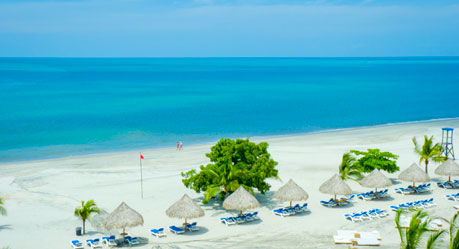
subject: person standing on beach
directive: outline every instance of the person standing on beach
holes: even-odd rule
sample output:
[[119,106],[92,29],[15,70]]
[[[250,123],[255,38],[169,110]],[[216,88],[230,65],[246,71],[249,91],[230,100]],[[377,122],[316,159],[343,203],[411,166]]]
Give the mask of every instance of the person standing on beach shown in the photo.
[[183,146],[182,148],[183,144],[181,140],[180,142],[180,146],[179,150],[183,150]]
[[176,150],[179,150],[179,142],[177,142],[177,146]]

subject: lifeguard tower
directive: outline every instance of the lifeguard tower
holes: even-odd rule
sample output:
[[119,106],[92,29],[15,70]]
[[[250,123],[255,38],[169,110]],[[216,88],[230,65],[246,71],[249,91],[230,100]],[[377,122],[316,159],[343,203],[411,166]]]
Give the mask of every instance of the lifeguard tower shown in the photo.
[[442,155],[446,156],[447,158],[451,158],[455,160],[454,152],[453,147],[453,133],[454,129],[452,128],[442,128],[442,145],[441,143],[442,149]]

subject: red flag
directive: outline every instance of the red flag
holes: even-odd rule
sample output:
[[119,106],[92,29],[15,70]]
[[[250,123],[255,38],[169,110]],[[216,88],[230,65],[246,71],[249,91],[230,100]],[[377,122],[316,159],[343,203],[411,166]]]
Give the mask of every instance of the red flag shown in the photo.
[[140,159],[144,159],[144,157],[140,152]]

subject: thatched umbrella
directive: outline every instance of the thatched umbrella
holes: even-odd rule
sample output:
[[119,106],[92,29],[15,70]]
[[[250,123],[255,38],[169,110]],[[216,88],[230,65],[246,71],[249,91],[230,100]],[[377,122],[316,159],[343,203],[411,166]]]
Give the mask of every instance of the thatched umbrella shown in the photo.
[[415,163],[412,164],[412,165],[403,171],[399,174],[398,179],[409,182],[413,182],[413,187],[415,190],[415,182],[425,182],[430,181],[430,179],[428,175]]
[[446,161],[436,168],[435,173],[435,174],[439,175],[443,175],[448,176],[448,180],[450,183],[451,179],[451,176],[459,176],[459,165],[452,159],[447,159]]
[[184,224],[186,228],[187,223],[187,219],[196,218],[203,216],[204,216],[204,210],[186,194],[184,194],[182,198],[177,201],[166,210],[166,214],[170,217],[185,219],[185,223]]
[[392,185],[392,181],[383,174],[377,169],[374,169],[371,173],[363,178],[360,182],[362,186],[370,188],[375,188],[375,196],[377,196],[377,188],[383,188],[388,187]]
[[223,207],[228,210],[239,210],[241,215],[242,215],[242,210],[255,208],[259,206],[259,203],[257,199],[251,194],[241,186],[237,189],[237,190],[227,197],[223,203]]
[[284,201],[290,201],[290,208],[292,205],[292,201],[296,201],[307,200],[309,196],[308,195],[306,191],[299,186],[291,179],[275,193],[274,198]]
[[108,215],[104,222],[104,227],[111,229],[118,229],[123,228],[123,237],[126,235],[125,230],[126,227],[134,227],[139,225],[143,225],[144,221],[142,215],[133,209],[129,207],[126,203],[122,202],[113,212]]
[[344,195],[351,194],[352,192],[351,188],[337,175],[339,174],[335,174],[335,175],[325,182],[320,186],[319,191],[326,194],[330,194],[334,195],[334,199],[336,202],[336,195]]

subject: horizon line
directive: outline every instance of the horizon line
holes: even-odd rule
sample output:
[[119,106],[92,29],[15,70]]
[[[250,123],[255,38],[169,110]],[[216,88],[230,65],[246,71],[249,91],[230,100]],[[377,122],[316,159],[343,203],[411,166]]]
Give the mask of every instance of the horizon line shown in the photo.
[[63,59],[67,58],[80,59],[92,59],[117,58],[121,59],[136,58],[143,59],[141,58],[150,59],[169,59],[176,59],[183,58],[181,59],[191,58],[189,59],[196,58],[308,58],[312,59],[317,58],[452,58],[459,57],[459,55],[443,56],[430,56],[416,55],[414,56],[169,56],[171,57],[164,56],[160,56],[156,57],[152,56],[94,56],[0,56],[0,59],[17,58],[50,58]]

